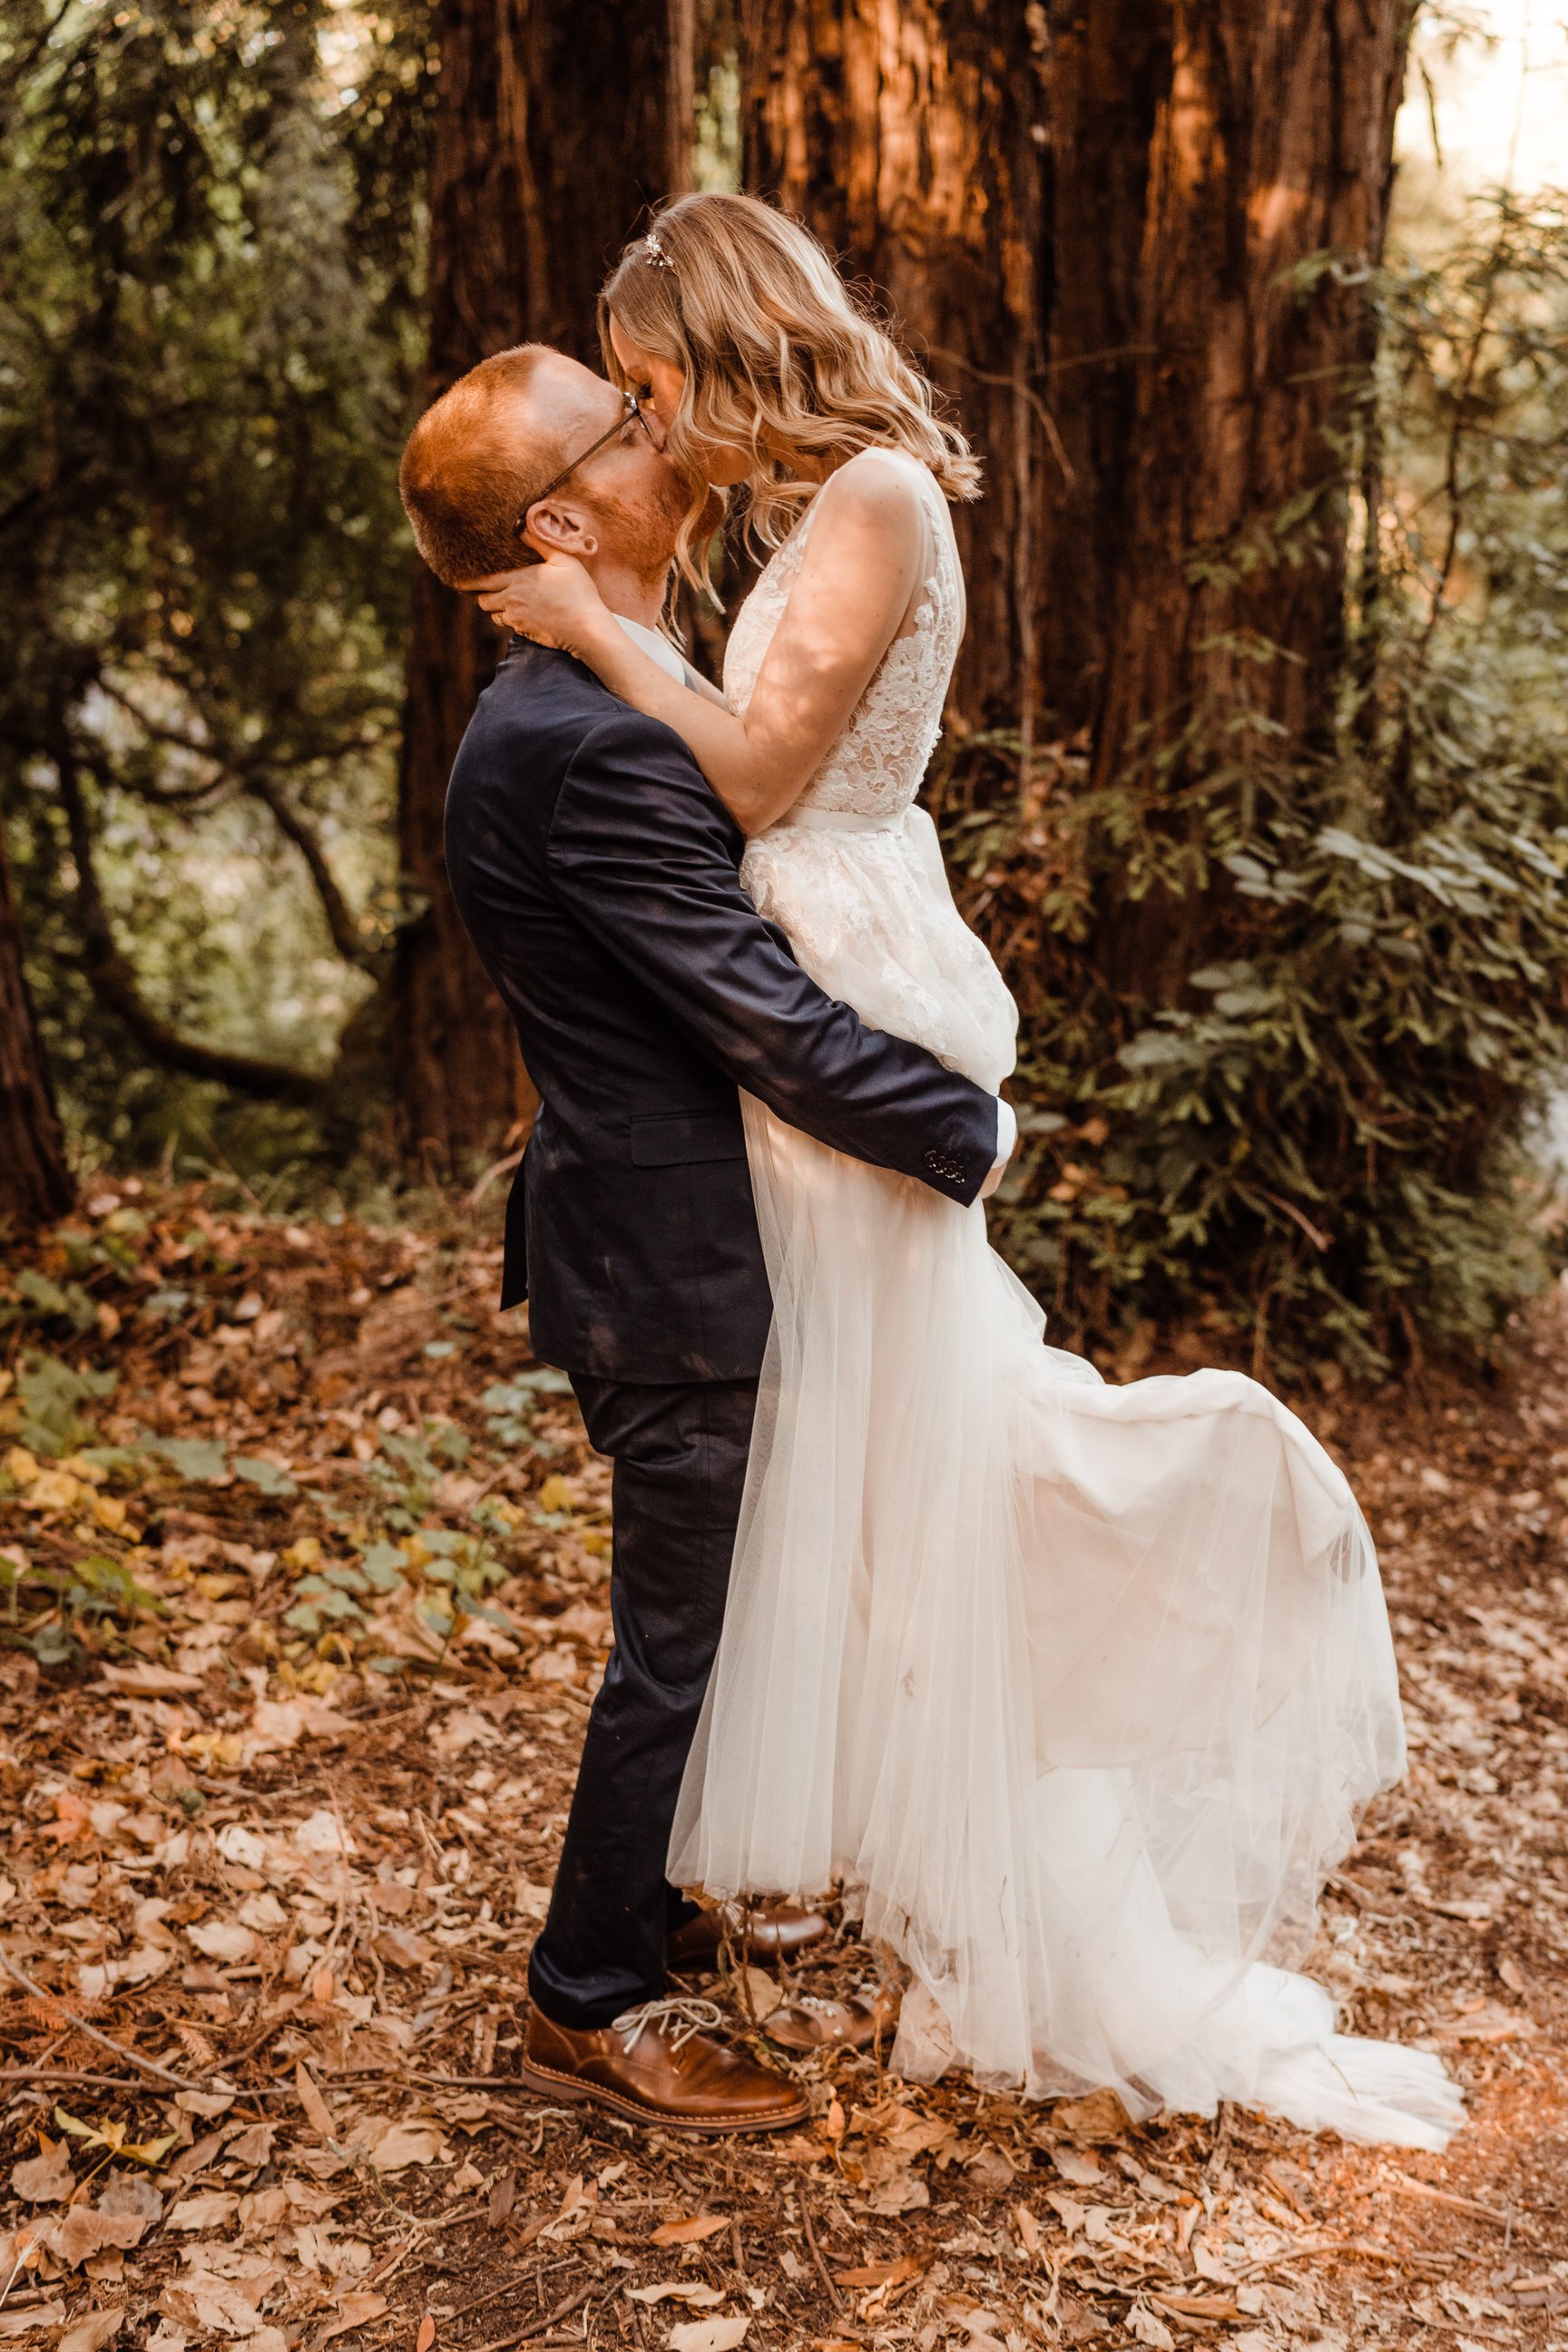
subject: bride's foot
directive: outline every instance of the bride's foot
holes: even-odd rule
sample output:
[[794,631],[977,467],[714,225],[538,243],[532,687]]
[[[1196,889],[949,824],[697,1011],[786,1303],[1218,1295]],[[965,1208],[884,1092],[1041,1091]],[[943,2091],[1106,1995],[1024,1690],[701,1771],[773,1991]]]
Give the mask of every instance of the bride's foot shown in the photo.
[[896,2021],[899,2006],[897,1996],[885,1990],[840,2000],[803,1994],[770,2011],[761,2026],[767,2038],[792,2051],[805,2052],[827,2046],[864,2049],[879,2040]]
[[667,1948],[667,1965],[675,1973],[716,1969],[726,1937],[736,1959],[742,1962],[786,1960],[830,1934],[830,1922],[818,1913],[789,1906],[730,1903],[701,1910],[669,1934]]
[[579,2031],[557,2025],[534,2007],[529,2019],[521,2078],[531,2088],[552,2099],[587,2102],[662,2128],[698,2135],[770,2131],[799,2124],[808,2114],[807,2100],[788,2079],[714,2039],[707,2028],[721,2023],[721,2011],[710,2002],[673,1997],[643,2004],[624,2013],[609,2029]]

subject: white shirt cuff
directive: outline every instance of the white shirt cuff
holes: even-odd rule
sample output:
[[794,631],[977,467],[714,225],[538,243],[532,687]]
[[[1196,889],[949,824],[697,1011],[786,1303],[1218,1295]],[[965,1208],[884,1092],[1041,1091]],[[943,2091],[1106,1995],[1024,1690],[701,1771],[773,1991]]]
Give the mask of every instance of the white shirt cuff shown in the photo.
[[1016,1114],[1011,1105],[1002,1098],[997,1097],[997,1122],[996,1156],[990,1172],[995,1174],[1005,1169],[1011,1159],[1017,1140],[1017,1125]]

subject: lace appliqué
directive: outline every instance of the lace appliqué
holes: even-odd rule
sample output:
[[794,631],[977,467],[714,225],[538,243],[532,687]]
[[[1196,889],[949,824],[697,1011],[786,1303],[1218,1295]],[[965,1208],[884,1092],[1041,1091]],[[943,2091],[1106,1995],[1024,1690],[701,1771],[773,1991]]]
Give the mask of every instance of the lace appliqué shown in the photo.
[[[913,801],[940,734],[942,709],[963,629],[963,593],[956,550],[942,494],[924,467],[907,460],[926,515],[929,550],[926,576],[910,631],[892,643],[852,715],[801,798],[803,805],[860,814],[891,813]],[[725,656],[723,686],[731,709],[744,713],[795,583],[817,508],[815,501],[768,564],[737,617]]]

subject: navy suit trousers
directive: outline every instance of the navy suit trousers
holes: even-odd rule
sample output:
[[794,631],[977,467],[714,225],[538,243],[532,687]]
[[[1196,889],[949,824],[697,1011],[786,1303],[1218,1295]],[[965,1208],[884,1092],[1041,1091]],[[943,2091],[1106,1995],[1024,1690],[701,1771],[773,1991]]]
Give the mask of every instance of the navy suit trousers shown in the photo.
[[647,1386],[572,1373],[591,1443],[614,1462],[613,1649],[605,1681],[593,1706],[548,1917],[529,1962],[530,1994],[548,2019],[569,2029],[597,2029],[664,1990],[667,1933],[690,1908],[666,1879],[665,1867],[678,1795],[722,1624],[757,1395],[755,1380]]

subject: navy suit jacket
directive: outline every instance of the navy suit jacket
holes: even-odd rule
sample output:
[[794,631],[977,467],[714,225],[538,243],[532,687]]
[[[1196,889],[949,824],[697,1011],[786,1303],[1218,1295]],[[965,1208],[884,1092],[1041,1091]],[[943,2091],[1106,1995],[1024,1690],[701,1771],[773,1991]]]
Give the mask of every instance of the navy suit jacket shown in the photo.
[[509,1010],[542,1105],[509,1205],[502,1307],[529,1295],[535,1352],[569,1370],[647,1383],[752,1378],[760,1370],[772,1310],[746,1159],[737,1088],[835,1150],[914,1178],[965,1204],[975,1197],[995,1156],[995,1099],[913,1044],[868,1029],[800,970],[781,930],[762,919],[737,877],[744,840],[674,731],[625,706],[572,657],[515,639],[471,719],[453,769],[445,815],[447,874],[467,929]]

